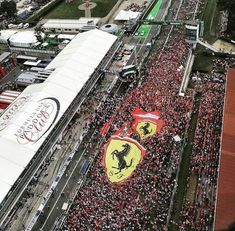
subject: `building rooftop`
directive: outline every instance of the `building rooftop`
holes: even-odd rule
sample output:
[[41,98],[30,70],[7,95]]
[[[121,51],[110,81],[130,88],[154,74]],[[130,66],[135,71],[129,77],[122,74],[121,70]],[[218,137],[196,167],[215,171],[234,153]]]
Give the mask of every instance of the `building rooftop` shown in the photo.
[[91,24],[96,25],[100,19],[101,18],[87,18],[83,17],[77,20],[65,19],[50,19],[44,24],[43,25],[44,28],[57,28],[74,29],[81,29],[83,26]]
[[9,52],[3,52],[0,56],[0,62],[1,62],[9,56],[10,56],[11,53]]

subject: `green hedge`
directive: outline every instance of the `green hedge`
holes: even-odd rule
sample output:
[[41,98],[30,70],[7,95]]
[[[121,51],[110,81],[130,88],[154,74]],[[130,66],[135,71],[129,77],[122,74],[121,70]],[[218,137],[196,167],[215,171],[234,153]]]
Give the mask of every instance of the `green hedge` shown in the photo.
[[45,16],[50,10],[51,12],[51,9],[57,6],[57,5],[63,1],[64,0],[56,0],[52,2],[42,9],[37,12],[27,19],[27,22],[31,25],[36,25],[37,23],[40,19],[41,18]]

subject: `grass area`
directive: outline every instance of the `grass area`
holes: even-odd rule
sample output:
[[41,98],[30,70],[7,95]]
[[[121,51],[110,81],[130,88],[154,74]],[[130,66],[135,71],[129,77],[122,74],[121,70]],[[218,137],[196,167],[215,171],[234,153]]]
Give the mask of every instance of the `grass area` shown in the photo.
[[193,204],[195,196],[195,193],[198,181],[198,176],[195,174],[191,174],[189,178],[189,187],[187,191],[186,198],[186,200],[190,202],[192,204]]
[[[199,106],[200,104],[201,94],[198,93],[196,96],[195,103],[194,107],[195,107],[194,113],[192,115],[188,132],[188,141],[184,149],[180,166],[180,170],[178,180],[178,186],[174,201],[171,219],[172,220],[178,224],[180,217],[180,213],[182,209],[183,203],[186,193],[187,177],[188,179],[190,168],[190,163],[193,145],[198,115]],[[168,230],[171,231],[176,231],[178,230],[178,226],[173,224],[171,224]]]
[[204,10],[203,11],[201,17],[201,19],[204,23],[204,39],[208,41],[210,43],[213,38],[216,37],[216,31],[218,19],[218,17],[216,17],[217,13],[217,1],[215,0],[205,0]]
[[[85,2],[82,0],[74,0],[70,3],[66,3],[65,0],[64,0],[54,8],[46,15],[45,14],[45,18],[67,19],[77,19],[85,16],[85,11],[83,10],[79,10],[78,7],[81,4]],[[97,4],[97,5],[93,10],[92,8],[91,13],[92,17],[105,17],[110,11],[117,2],[119,0],[91,0]]]
[[[203,39],[207,41],[208,43],[212,44],[217,38],[217,34],[219,19],[219,11],[218,7],[217,2],[216,0],[205,0],[204,2],[204,6],[202,6],[201,12],[198,16],[198,20],[199,19],[204,22],[204,34]],[[214,57],[210,57],[206,55],[203,54],[206,50],[206,48],[200,45],[197,45],[196,52],[196,56],[195,61],[193,66],[193,70],[196,71],[208,72],[212,70],[212,65]]]
[[[212,70],[213,66],[213,61],[216,57],[211,55],[207,55],[203,53],[198,53],[200,54],[196,54],[196,56],[193,66],[192,70],[195,71],[206,72],[210,72]],[[199,46],[198,44],[197,46]]]

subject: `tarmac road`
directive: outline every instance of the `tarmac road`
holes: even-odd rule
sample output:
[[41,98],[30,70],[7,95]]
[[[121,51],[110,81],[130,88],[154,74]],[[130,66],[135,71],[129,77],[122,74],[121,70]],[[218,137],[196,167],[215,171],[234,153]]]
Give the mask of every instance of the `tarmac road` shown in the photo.
[[[86,174],[81,174],[82,163],[86,160],[92,161],[95,155],[94,153],[100,149],[99,143],[102,144],[102,139],[98,144],[93,141],[95,139],[101,139],[99,135],[96,131],[90,130],[84,139],[84,142],[81,143],[74,157],[65,173],[62,177],[58,184],[54,193],[53,197],[51,197],[46,205],[46,208],[39,218],[35,225],[33,227],[32,231],[45,230],[56,230],[56,224],[54,223],[59,223],[59,220],[63,218],[64,211],[62,209],[63,203],[68,202],[75,196],[80,186],[85,182],[86,178]],[[119,95],[124,93],[127,89],[121,85],[126,85],[119,80],[118,81],[112,90],[112,92],[115,96],[117,94]],[[88,143],[93,144],[92,147]]]
[[[135,45],[136,46],[135,50],[136,49],[133,53],[129,63],[127,64],[132,64],[136,63],[138,64],[142,62],[145,57],[145,54],[148,48],[145,46],[153,41],[151,39],[156,40],[158,35],[159,35],[161,26],[157,25],[153,25],[147,35],[147,38],[146,36],[140,37],[132,37],[132,39],[128,42]],[[164,0],[163,0],[160,8],[155,18],[155,20],[164,20],[164,19],[166,15],[169,2],[170,1]],[[140,28],[137,28],[137,32],[139,29]]]
[[65,174],[62,177],[51,198],[47,204],[42,214],[39,218],[37,223],[35,225],[32,230],[38,231],[39,230],[50,230],[53,226],[56,217],[60,217],[63,213],[62,208],[64,202],[69,203],[73,196],[71,192],[75,189],[79,188],[82,182],[82,181],[79,180],[84,176],[80,173],[80,171],[83,161],[87,159],[88,158],[84,156],[86,149],[79,149],[76,153],[74,157],[74,158]]

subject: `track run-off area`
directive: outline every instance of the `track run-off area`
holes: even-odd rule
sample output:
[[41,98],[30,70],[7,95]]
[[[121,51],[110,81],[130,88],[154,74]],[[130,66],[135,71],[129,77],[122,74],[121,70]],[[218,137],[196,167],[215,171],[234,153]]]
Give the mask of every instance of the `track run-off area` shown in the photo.
[[[147,38],[152,27],[151,25],[141,25],[138,29],[136,33],[136,37],[145,38]],[[158,1],[152,9],[146,18],[147,19],[155,19],[159,11],[163,1],[162,0],[158,0]]]

